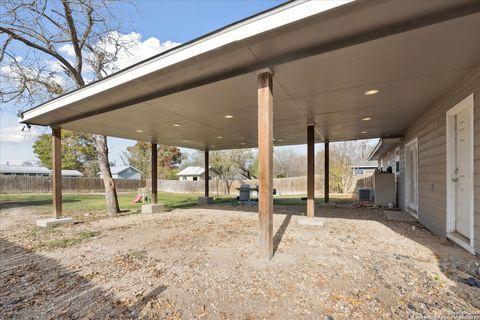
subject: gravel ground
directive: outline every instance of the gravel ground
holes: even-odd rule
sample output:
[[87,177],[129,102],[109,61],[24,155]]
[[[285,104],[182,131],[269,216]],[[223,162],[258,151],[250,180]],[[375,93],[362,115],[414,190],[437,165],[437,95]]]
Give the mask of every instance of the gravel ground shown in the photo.
[[384,319],[480,319],[480,288],[474,286],[480,278],[480,260],[450,242],[438,238],[418,224],[385,221],[381,210],[361,208],[318,209],[316,213],[325,219],[324,227],[300,226],[298,222],[305,208],[297,207],[276,207],[274,216],[275,254],[271,261],[263,261],[257,254],[258,220],[254,207],[214,205],[202,208],[178,209],[167,213],[151,215],[136,214],[83,222],[53,229],[39,229],[32,226],[37,217],[32,208],[11,208],[0,211],[0,319],[311,319],[351,319],[355,318]]

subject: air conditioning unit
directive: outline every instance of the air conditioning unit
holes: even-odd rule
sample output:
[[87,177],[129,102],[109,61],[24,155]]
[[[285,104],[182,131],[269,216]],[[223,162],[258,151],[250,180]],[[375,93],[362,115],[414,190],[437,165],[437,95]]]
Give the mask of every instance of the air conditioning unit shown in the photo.
[[358,200],[361,201],[374,201],[374,189],[370,188],[359,188],[358,191]]

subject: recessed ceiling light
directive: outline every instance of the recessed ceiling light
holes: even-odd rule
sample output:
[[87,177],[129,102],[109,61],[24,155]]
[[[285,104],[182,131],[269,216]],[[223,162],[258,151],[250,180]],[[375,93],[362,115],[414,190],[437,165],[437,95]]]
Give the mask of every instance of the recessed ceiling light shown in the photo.
[[367,133],[367,131],[363,131],[360,133],[365,134]]
[[215,145],[211,145],[210,148],[215,148],[216,146]]
[[232,115],[225,115],[225,118],[230,119],[234,118],[234,116]]
[[245,145],[246,143],[245,142],[241,142],[241,145]]
[[362,121],[368,121],[372,119],[373,118],[367,117],[363,118],[362,117]]
[[220,136],[217,136],[217,139],[222,139],[224,137]]
[[282,142],[284,140],[282,139],[278,139],[278,142]]
[[371,89],[371,90],[366,91],[364,94],[368,96],[370,95],[374,95],[380,92],[378,91],[380,90],[375,89]]
[[145,131],[138,129],[135,131],[138,133],[142,133]]
[[191,140],[183,140],[184,144],[185,143],[191,142]]
[[173,124],[174,127],[180,127],[181,125],[177,123]]

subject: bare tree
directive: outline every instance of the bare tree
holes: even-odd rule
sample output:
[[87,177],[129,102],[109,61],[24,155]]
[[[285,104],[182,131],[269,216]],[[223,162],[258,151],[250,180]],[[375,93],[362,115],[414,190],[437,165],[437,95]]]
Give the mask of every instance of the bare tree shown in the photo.
[[[22,109],[37,104],[74,89],[82,87],[92,81],[100,79],[117,70],[115,63],[119,52],[129,46],[129,40],[116,31],[120,29],[111,22],[117,21],[110,10],[114,1],[106,0],[3,0],[0,9],[0,76],[2,80],[0,87],[0,98],[2,103],[13,103]],[[107,207],[107,213],[112,214],[119,212],[119,208],[115,185],[110,171],[107,140],[106,136],[94,135],[100,170],[104,181]]]
[[232,184],[234,180],[234,176],[236,167],[232,157],[232,154],[231,150],[227,150],[223,151],[212,151],[210,155],[210,164],[212,169],[213,169],[220,179],[224,181],[225,185],[225,194],[229,195]]
[[332,143],[330,154],[331,159],[330,172],[332,186],[334,191],[341,193],[346,193],[352,187],[355,182],[355,178],[352,170],[352,166],[358,164],[361,160],[365,160],[371,149],[365,141],[357,140],[359,141],[347,141]]
[[284,149],[286,150],[274,150],[274,156],[273,163],[274,175],[279,178],[286,177],[291,177],[306,176],[306,156],[301,154],[296,153],[294,150]]
[[256,179],[258,170],[258,161],[256,153],[254,153],[252,149],[235,149],[230,151],[230,156],[235,166],[235,167],[239,174],[247,179]]

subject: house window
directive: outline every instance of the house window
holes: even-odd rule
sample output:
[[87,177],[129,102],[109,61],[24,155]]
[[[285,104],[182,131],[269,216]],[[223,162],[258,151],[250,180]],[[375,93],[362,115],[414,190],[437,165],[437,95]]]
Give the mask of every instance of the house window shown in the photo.
[[398,174],[400,173],[400,147],[397,147],[395,150],[395,173]]

